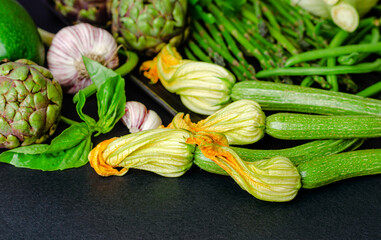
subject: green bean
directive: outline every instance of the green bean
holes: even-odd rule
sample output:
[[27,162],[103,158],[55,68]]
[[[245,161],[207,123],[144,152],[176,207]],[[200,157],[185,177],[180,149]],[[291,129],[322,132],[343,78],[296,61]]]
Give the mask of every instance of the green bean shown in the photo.
[[381,71],[381,58],[373,62],[369,63],[362,63],[357,65],[349,66],[322,67],[289,67],[279,68],[275,69],[263,70],[257,73],[257,78],[264,78],[284,75],[287,76],[293,76],[314,75],[318,75],[341,74],[348,74],[363,73],[367,73],[377,71]]
[[339,56],[337,59],[338,63],[342,65],[352,65],[357,63],[359,58],[359,54],[360,55],[358,52],[354,52],[348,55]]
[[366,53],[377,52],[381,51],[381,42],[374,44],[366,44],[350,45],[331,48],[313,50],[295,55],[291,57],[286,61],[285,66],[285,67],[289,67],[298,63],[303,62],[319,59],[321,58],[334,57],[342,55],[349,54],[353,52],[362,52]]
[[300,85],[300,86],[309,87],[314,83],[314,81],[312,77],[310,76],[308,76],[304,78]]
[[381,92],[381,81],[378,82],[364,89],[356,94],[357,95],[365,97],[370,97],[380,92]]
[[[341,30],[335,36],[330,43],[328,47],[330,48],[339,46],[348,38],[349,34],[347,31]],[[336,75],[329,74],[331,75],[327,75],[327,81],[331,86],[331,90],[336,91],[340,90],[339,89],[338,81]],[[327,60],[327,67],[334,67],[336,64],[336,58],[334,57],[329,57]]]

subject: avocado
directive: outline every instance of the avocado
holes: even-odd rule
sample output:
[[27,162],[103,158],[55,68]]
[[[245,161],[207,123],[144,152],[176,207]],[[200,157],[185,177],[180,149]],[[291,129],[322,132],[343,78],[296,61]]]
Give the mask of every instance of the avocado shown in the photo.
[[41,39],[34,21],[33,20],[25,8],[15,0],[0,0],[0,60],[5,58],[11,61],[14,61],[18,59],[25,58],[35,62],[40,65],[43,65],[45,61],[45,50],[44,45]]

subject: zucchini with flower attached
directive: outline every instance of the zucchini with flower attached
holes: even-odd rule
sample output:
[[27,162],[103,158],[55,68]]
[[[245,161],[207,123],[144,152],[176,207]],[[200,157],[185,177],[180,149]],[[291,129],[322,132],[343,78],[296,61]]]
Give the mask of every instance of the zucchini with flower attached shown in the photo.
[[[331,139],[329,140],[316,140],[290,148],[280,149],[254,149],[230,146],[230,148],[235,151],[240,158],[248,162],[252,162],[277,156],[283,156],[288,158],[293,164],[297,166],[314,158],[336,154],[345,151],[350,151],[356,149],[363,144],[364,139]],[[204,156],[200,149],[196,148],[194,155],[194,164],[206,171],[217,174],[227,175],[226,171],[220,167],[210,159]]]
[[253,162],[247,162],[241,159],[233,149],[229,147],[226,139],[224,140],[223,135],[217,134],[222,136],[221,141],[217,142],[208,136],[197,134],[187,139],[186,143],[196,144],[205,156],[209,158],[228,173],[240,187],[255,197],[264,201],[283,202],[292,200],[296,195],[301,186],[300,177],[299,173],[296,168],[288,158],[281,156],[276,156],[271,158]]
[[376,116],[356,115],[340,115],[342,116],[315,115],[292,113],[277,113],[266,117],[266,133],[275,138],[287,140],[311,140],[316,139],[365,138],[372,138],[381,137],[381,117]]
[[[187,140],[187,142],[197,144],[202,155],[220,167],[220,171],[210,172],[220,174],[229,175],[244,189],[259,199],[270,201],[287,201],[293,199],[297,193],[300,187],[309,189],[324,186],[345,179],[368,175],[381,174],[381,149],[375,149],[359,150],[323,156],[316,156],[307,161],[301,163],[296,167],[297,173],[293,169],[294,165],[287,157],[281,156],[273,156],[269,158],[261,160],[256,159],[252,162],[244,161],[232,147],[219,145],[212,142],[204,141],[208,139],[195,136]],[[196,153],[195,158],[201,155]]]

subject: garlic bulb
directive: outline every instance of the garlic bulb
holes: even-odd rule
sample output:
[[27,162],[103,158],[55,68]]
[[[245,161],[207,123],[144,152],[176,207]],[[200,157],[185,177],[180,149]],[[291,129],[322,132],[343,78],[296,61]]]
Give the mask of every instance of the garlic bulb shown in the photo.
[[145,130],[158,128],[162,123],[161,119],[155,111],[151,110],[147,110],[146,106],[140,102],[134,101],[127,101],[125,107],[125,114],[121,120],[127,127],[131,133],[139,132]]
[[119,64],[119,59],[117,53],[118,47],[116,42],[112,35],[104,29],[98,28],[86,23],[81,23],[76,25],[63,28],[56,34],[48,51],[47,56],[47,61],[48,67],[54,77],[61,85],[66,93],[73,94],[86,87],[92,83],[86,70],[81,56],[85,56],[100,63],[105,66],[112,69],[116,68]]

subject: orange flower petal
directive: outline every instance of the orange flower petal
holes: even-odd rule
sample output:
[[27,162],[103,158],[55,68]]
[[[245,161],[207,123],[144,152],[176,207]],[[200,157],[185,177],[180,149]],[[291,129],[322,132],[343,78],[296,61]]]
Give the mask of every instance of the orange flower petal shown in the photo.
[[102,155],[102,154],[104,150],[108,145],[110,143],[116,139],[117,138],[111,138],[100,143],[93,149],[91,151],[88,156],[91,167],[96,171],[98,175],[103,176],[111,176],[113,175],[120,176],[124,175],[127,171],[128,169],[124,168],[120,170],[117,169],[107,164],[104,159]]

